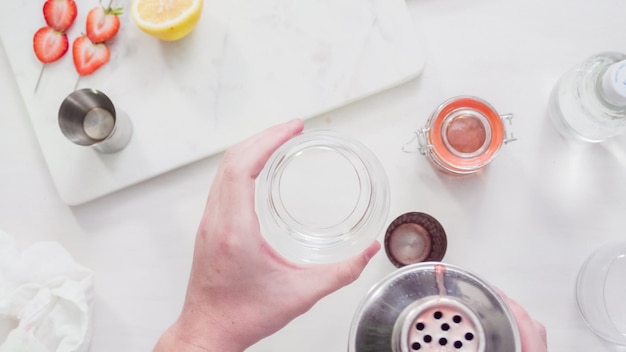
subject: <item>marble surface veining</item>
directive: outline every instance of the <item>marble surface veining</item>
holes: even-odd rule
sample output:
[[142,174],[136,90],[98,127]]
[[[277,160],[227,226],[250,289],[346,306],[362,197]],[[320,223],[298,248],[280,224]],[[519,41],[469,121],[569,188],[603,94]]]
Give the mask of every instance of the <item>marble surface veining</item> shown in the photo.
[[[306,119],[401,83],[420,74],[424,64],[424,54],[403,0],[205,0],[202,17],[196,29],[187,37],[175,42],[163,42],[148,36],[133,24],[129,11],[130,1],[119,1],[113,5],[124,7],[120,33],[108,43],[111,53],[110,62],[90,76],[78,78],[71,59],[71,42],[85,30],[85,18],[89,9],[99,4],[96,0],[77,0],[78,17],[68,32],[70,51],[58,61],[45,66],[36,93],[34,89],[42,66],[33,53],[32,36],[38,28],[45,25],[39,1],[18,0],[0,2],[0,36],[55,185],[62,199],[70,205],[80,204],[215,153],[268,126],[296,117]],[[130,143],[123,151],[113,154],[100,154],[91,149],[77,146],[66,140],[59,130],[56,116],[60,102],[76,88],[97,88],[109,96],[117,108],[129,114],[134,126],[134,133]]]

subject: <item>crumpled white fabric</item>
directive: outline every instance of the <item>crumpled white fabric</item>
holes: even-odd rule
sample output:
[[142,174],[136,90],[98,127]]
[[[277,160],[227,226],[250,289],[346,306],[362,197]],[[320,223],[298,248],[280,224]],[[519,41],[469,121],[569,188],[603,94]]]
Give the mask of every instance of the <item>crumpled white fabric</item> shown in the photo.
[[0,352],[85,352],[88,348],[91,337],[93,291],[93,275],[92,271],[77,264],[70,255],[60,244],[53,242],[45,242],[37,243],[20,252],[14,239],[4,232],[0,231]]

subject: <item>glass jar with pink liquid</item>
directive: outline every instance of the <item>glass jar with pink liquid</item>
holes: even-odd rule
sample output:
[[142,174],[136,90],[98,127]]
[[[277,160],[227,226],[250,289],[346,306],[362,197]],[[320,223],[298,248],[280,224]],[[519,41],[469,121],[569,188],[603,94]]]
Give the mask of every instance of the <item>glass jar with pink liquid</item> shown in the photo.
[[[427,157],[434,165],[446,172],[454,174],[469,174],[476,173],[490,163],[496,156],[502,146],[515,140],[512,128],[512,114],[501,115],[487,102],[479,98],[471,96],[459,96],[450,99],[441,104],[432,114],[424,127],[416,131],[419,152]],[[407,151],[406,145],[403,150]]]

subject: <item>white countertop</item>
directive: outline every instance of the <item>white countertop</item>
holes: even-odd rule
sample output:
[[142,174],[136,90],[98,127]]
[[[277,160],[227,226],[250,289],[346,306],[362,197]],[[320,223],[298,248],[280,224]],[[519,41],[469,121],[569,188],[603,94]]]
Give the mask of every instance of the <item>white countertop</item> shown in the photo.
[[[348,133],[365,143],[379,156],[389,176],[391,187],[390,220],[407,211],[423,211],[439,219],[448,233],[448,251],[443,261],[464,267],[497,286],[526,307],[530,314],[547,325],[549,350],[615,351],[587,329],[575,310],[574,285],[578,268],[593,249],[608,241],[626,238],[626,181],[626,136],[599,145],[572,145],[561,138],[547,119],[548,95],[559,76],[589,55],[608,50],[626,52],[625,2],[617,0],[543,0],[408,0],[407,4],[416,27],[426,45],[427,63],[421,78],[306,122],[307,128],[324,127]],[[220,155],[205,159],[76,208],[63,204],[55,189],[2,48],[0,56],[0,95],[3,108],[0,118],[0,228],[16,236],[21,246],[52,239],[66,247],[80,264],[95,270],[96,295],[92,352],[150,351],[161,332],[174,320],[181,308],[191,261],[193,239]],[[402,153],[401,146],[412,137],[411,131],[423,125],[432,111],[444,100],[460,94],[476,95],[488,101],[502,113],[515,113],[514,126],[518,141],[505,146],[493,163],[482,174],[460,179],[441,175],[421,155]],[[249,351],[345,351],[349,326],[356,306],[373,284],[395,269],[381,251],[356,283],[326,298],[280,332],[253,347]]]

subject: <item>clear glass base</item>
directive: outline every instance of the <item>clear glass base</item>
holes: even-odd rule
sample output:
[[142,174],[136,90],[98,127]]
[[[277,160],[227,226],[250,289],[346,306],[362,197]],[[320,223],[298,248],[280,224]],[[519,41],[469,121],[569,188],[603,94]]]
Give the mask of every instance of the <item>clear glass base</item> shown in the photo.
[[339,261],[356,255],[367,248],[380,233],[387,219],[389,204],[388,182],[382,166],[372,152],[359,142],[333,132],[319,130],[305,133],[290,140],[272,155],[257,180],[256,207],[263,235],[267,241],[277,252],[290,261],[298,263],[322,263]]

